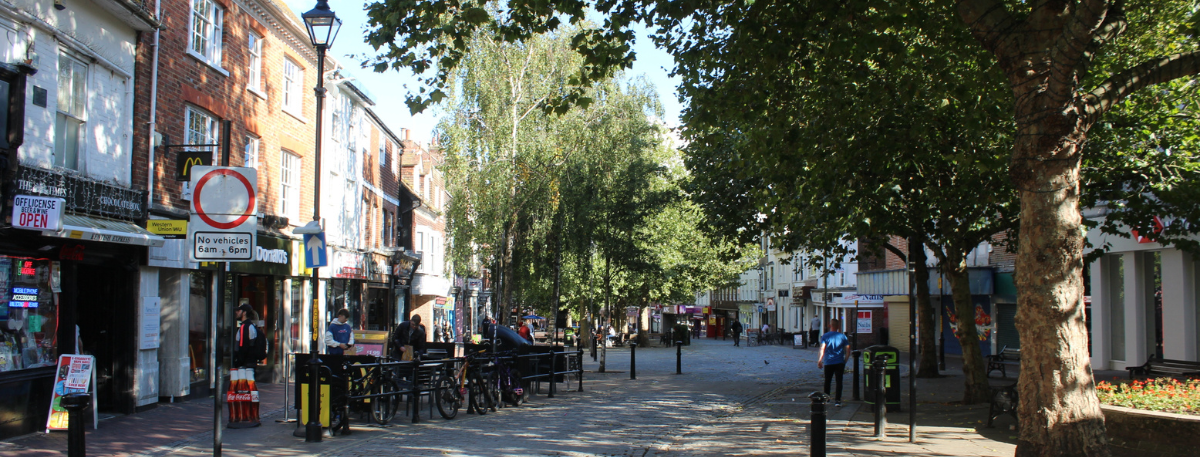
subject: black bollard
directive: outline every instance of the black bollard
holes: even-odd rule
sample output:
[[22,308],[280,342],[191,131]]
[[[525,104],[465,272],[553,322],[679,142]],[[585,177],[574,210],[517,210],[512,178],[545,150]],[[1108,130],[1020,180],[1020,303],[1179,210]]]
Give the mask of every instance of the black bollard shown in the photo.
[[60,405],[68,411],[68,457],[84,457],[86,454],[85,435],[85,417],[83,413],[90,405],[91,395],[86,393],[71,393],[60,398]]
[[825,410],[826,404],[829,398],[827,394],[818,391],[808,395],[812,401],[811,406],[810,429],[810,448],[812,457],[825,457],[826,453],[826,414]]
[[592,339],[591,350],[591,355],[593,359],[593,362],[596,362],[598,357],[597,354],[597,348],[598,342],[596,341],[600,338],[594,336]]
[[556,389],[557,379],[557,354],[552,346],[550,357],[551,361],[550,376],[550,382],[548,398],[554,398],[557,388]]
[[939,370],[946,370],[945,345],[945,335],[943,332],[939,337]]
[[677,374],[682,374],[681,363],[681,350],[683,342],[681,341],[676,341],[677,353]]
[[875,400],[875,438],[886,438],[886,389],[885,382],[887,359],[886,355],[880,354],[873,359],[872,371]]
[[853,359],[852,390],[853,400],[858,401],[860,400],[860,381],[859,377],[860,363],[860,358],[862,354],[862,350],[854,350],[852,353]]
[[631,355],[630,378],[632,380],[636,380],[636,351],[637,343],[631,341],[630,345],[631,351]]

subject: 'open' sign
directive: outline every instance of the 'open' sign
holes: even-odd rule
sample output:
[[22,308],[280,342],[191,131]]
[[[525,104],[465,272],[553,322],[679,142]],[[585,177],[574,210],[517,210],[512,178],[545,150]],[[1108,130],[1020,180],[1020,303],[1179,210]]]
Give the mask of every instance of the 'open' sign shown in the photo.
[[61,230],[62,226],[61,214],[66,201],[61,198],[21,195],[14,197],[13,206],[12,222],[13,227],[41,231],[56,231]]

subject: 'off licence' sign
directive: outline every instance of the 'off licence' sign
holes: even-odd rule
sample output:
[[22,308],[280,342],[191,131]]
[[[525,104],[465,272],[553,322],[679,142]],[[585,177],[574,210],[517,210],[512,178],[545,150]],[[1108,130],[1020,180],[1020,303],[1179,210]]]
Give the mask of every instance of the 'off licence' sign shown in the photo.
[[61,198],[19,195],[14,198],[13,203],[12,226],[18,228],[43,231],[57,231],[62,229],[61,215],[66,200]]

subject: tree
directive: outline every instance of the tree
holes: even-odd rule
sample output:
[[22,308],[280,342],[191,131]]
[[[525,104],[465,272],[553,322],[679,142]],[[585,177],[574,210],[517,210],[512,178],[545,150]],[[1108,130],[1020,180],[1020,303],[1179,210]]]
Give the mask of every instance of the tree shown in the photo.
[[[1108,113],[1142,89],[1200,73],[1193,1],[1053,0],[1030,2],[987,0],[874,1],[853,0],[846,2],[812,2],[801,5],[822,13],[823,23],[779,22],[771,30],[797,34],[796,50],[823,43],[833,52],[858,43],[870,47],[870,35],[831,26],[856,22],[864,12],[882,13],[879,19],[859,25],[859,30],[872,32],[883,26],[910,24],[909,14],[921,11],[955,11],[982,48],[994,56],[1004,79],[991,85],[1007,89],[1012,95],[1003,103],[1014,115],[1013,141],[1006,168],[1020,199],[1020,231],[1016,277],[1018,288],[1018,327],[1023,343],[1019,455],[1104,455],[1108,453],[1103,419],[1092,383],[1082,302],[1083,234],[1080,212],[1085,144],[1091,131]],[[607,18],[602,26],[585,28],[576,33],[571,45],[585,61],[569,82],[578,83],[543,105],[552,111],[583,101],[585,88],[632,61],[630,25],[637,21],[656,25],[661,32],[695,36],[706,31],[704,25],[709,18],[743,10],[751,17],[776,5],[772,1],[739,2],[642,0],[635,2],[510,2],[502,15],[494,16],[480,8],[440,2],[385,2],[368,6],[375,28],[367,37],[377,47],[386,47],[379,65],[425,70],[436,62],[444,68],[452,68],[465,45],[454,37],[478,28],[501,30],[510,41],[556,29],[564,19],[571,24],[583,21],[590,8]],[[1146,188],[1161,194],[1122,203],[1156,207],[1179,217],[1164,230],[1165,234],[1196,229],[1187,197],[1197,195],[1184,179],[1171,178],[1185,190]],[[709,48],[674,53],[680,66],[695,66],[697,78],[683,87],[703,87],[726,70],[706,61]],[[961,39],[962,33],[932,35],[921,47],[939,48]],[[790,94],[778,94],[769,101],[781,105],[791,101]],[[1150,228],[1150,221],[1130,219],[1135,228]],[[1121,44],[1126,39],[1138,44],[1134,54]],[[1178,174],[1195,172],[1194,166],[1176,166]],[[778,66],[781,62],[762,59],[762,67]],[[778,166],[790,151],[780,151]]]

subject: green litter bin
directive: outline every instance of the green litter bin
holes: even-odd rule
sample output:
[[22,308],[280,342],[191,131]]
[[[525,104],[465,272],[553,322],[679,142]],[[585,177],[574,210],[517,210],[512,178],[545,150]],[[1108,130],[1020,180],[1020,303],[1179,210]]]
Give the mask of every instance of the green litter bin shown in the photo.
[[885,368],[884,382],[885,390],[884,401],[888,411],[901,411],[899,363],[898,357],[899,351],[894,347],[883,345],[876,345],[866,348],[863,353],[864,369],[865,403],[872,405],[873,411],[877,401],[872,370],[876,356],[883,355],[887,357]]

